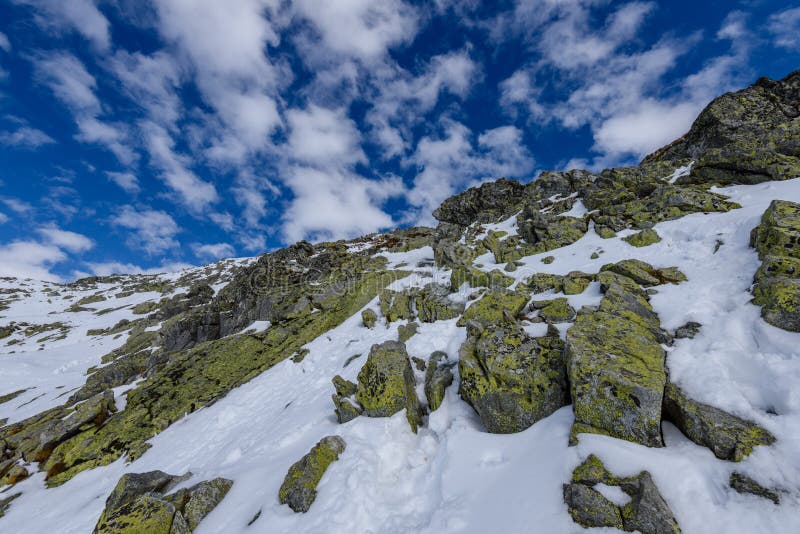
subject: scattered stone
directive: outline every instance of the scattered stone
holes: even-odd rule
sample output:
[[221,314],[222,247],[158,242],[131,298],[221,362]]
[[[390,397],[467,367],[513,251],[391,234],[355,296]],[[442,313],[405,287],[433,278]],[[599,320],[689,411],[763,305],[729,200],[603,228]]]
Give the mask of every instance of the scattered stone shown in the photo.
[[403,325],[398,326],[398,342],[404,343],[407,341],[417,333],[419,326],[419,324],[415,322],[410,322],[410,323]]
[[699,332],[702,325],[699,323],[691,321],[676,329],[673,336],[677,339],[685,339],[683,338],[693,339]]
[[421,358],[415,356],[411,358],[415,368],[419,371],[424,372],[426,371],[427,365],[425,361]]
[[615,231],[607,226],[603,225],[599,225],[595,224],[595,231],[600,238],[607,239],[613,238],[617,235]]
[[452,371],[452,367],[456,364],[447,362],[447,354],[440,351],[432,353],[427,364],[424,388],[430,412],[435,411],[442,403],[447,388],[453,383],[454,377]]
[[533,308],[539,310],[539,316],[547,322],[557,324],[570,322],[574,320],[577,312],[569,304],[566,298],[562,297],[551,300],[543,301],[535,301],[531,304]]
[[310,352],[310,350],[306,348],[302,348],[297,351],[296,352],[291,358],[294,363],[301,363]]
[[599,258],[599,256],[598,252],[594,252],[590,255],[590,259],[594,260]]
[[458,326],[466,326],[469,321],[476,321],[486,326],[493,325],[498,325],[504,322],[514,322],[524,309],[529,299],[529,295],[523,292],[506,290],[493,290],[486,293],[483,297],[468,308],[458,322]]
[[660,242],[661,238],[654,229],[646,229],[639,232],[623,238],[624,241],[635,247],[645,247]]
[[555,261],[555,257],[553,256],[547,256],[541,259],[541,261],[542,263],[547,264],[551,264]]
[[376,325],[377,321],[377,315],[374,310],[370,309],[366,309],[361,313],[363,325],[367,328],[372,329]]
[[737,472],[733,472],[730,477],[729,482],[731,488],[742,494],[750,494],[770,500],[776,505],[780,505],[780,494],[778,490],[766,488],[747,475]]
[[[643,534],[676,534],[681,532],[679,526],[666,502],[661,495],[648,472],[644,471],[635,477],[619,478],[608,472],[600,460],[595,455],[591,455],[573,472],[572,481],[563,487],[564,500],[574,521],[585,528],[610,527]],[[630,501],[622,506],[617,505],[606,498],[594,487],[599,484],[617,487],[630,497]]]
[[431,323],[440,320],[446,320],[453,319],[461,315],[464,310],[464,305],[449,298],[450,293],[450,289],[444,285],[431,283],[427,285],[420,291],[416,295],[414,299],[419,320],[425,323]]
[[455,267],[451,274],[451,289],[454,291],[458,290],[464,283],[468,283],[472,288],[479,287],[504,288],[514,284],[514,278],[505,275],[497,269],[490,272],[486,272],[473,267]]
[[171,494],[166,494],[174,487],[190,477],[190,472],[183,476],[169,475],[160,471],[139,474],[131,473],[123,475],[106,502],[105,508],[99,519],[94,532],[98,534],[120,534],[130,532],[146,532],[150,534],[180,534],[192,532],[199,524],[224,498],[234,482],[221,478],[202,482],[191,487],[179,490]]
[[557,337],[531,338],[518,325],[504,325],[496,324],[491,328],[472,334],[462,346],[459,353],[459,372],[461,379],[459,390],[460,396],[475,409],[489,432],[494,433],[512,433],[524,430],[568,403],[569,395],[563,356],[563,342]]
[[542,293],[551,290],[558,292],[562,291],[564,282],[564,276],[546,273],[536,273],[529,278],[526,283],[527,286],[533,294]]
[[717,458],[739,462],[748,456],[756,446],[773,444],[775,440],[774,436],[757,425],[714,407],[692,400],[675,384],[670,383],[666,385],[664,396],[664,419],[672,423],[692,441],[711,450]]
[[567,274],[563,279],[563,286],[562,290],[565,295],[574,295],[582,293],[584,292],[595,276],[577,271],[574,271]]
[[656,268],[649,264],[640,260],[632,259],[627,259],[613,264],[608,264],[601,267],[601,272],[608,271],[616,273],[629,278],[638,284],[644,287],[648,287],[668,283],[676,284],[687,280],[684,274],[676,267]]
[[346,448],[346,442],[339,436],[328,436],[323,438],[302,458],[290,467],[279,492],[279,500],[282,504],[286,504],[295,512],[307,512],[315,500],[317,493],[316,489],[318,484],[330,465],[339,458]]
[[362,409],[353,398],[357,391],[357,385],[345,379],[338,375],[332,379],[336,392],[332,397],[338,422],[342,424],[350,421],[361,415]]
[[359,358],[362,355],[360,354],[355,354],[355,355],[348,357],[345,361],[343,365],[343,368],[345,368],[351,363],[355,360]]
[[0,499],[0,518],[2,518],[10,506],[11,502],[23,494],[20,492],[11,495],[7,497]]
[[404,344],[396,341],[388,341],[382,344],[373,345],[367,360],[359,373],[356,397],[363,408],[363,414],[369,417],[388,417],[406,408],[406,416],[413,431],[416,432],[422,421],[421,411],[415,389],[414,373]]

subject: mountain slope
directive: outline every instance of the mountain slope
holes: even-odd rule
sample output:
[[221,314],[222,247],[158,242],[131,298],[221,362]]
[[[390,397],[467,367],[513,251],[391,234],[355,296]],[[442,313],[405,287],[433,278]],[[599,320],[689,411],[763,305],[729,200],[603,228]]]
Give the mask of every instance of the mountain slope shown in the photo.
[[[9,497],[0,530],[12,532],[89,532],[105,512],[122,514],[105,502],[123,474],[156,471],[189,476],[161,487],[147,503],[168,514],[167,532],[193,513],[171,497],[200,482],[225,478],[234,484],[201,514],[194,532],[576,532],[583,523],[654,532],[674,531],[673,515],[682,532],[791,532],[800,530],[800,400],[794,388],[800,377],[797,332],[778,328],[770,309],[792,316],[795,294],[771,293],[760,277],[756,304],[750,289],[759,267],[791,264],[799,210],[764,216],[763,239],[750,237],[775,198],[800,203],[800,72],[778,82],[763,80],[742,91],[720,97],[702,113],[688,135],[630,168],[545,173],[528,185],[499,179],[446,200],[435,213],[440,226],[372,235],[350,242],[296,245],[254,260],[233,260],[174,275],[83,280],[69,286],[7,279],[3,283],[0,422],[3,445],[1,502]],[[322,475],[307,513],[296,513],[278,500],[287,470],[325,436],[340,435],[347,446]],[[406,387],[390,417],[359,416],[340,425],[331,396],[355,412],[388,406],[388,387],[370,387],[370,366],[377,366]],[[426,409],[426,367],[445,363],[455,376],[439,407],[417,420],[415,395]],[[396,375],[374,346],[401,338],[406,339]],[[736,490],[748,485],[734,472],[752,478],[781,503]],[[599,476],[592,454],[611,472]],[[787,268],[772,277],[793,280]]]

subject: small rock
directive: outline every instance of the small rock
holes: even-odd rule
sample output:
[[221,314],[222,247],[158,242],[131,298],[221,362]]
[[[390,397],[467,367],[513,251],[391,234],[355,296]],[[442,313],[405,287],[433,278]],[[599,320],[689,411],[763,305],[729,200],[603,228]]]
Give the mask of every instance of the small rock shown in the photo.
[[700,329],[702,325],[699,323],[691,321],[676,329],[674,334],[674,338],[679,339],[683,339],[685,338],[692,339],[696,336]]
[[780,504],[780,494],[778,490],[766,488],[750,477],[741,473],[735,472],[730,475],[729,485],[738,492],[744,494],[750,494],[770,500],[776,505]]
[[533,301],[532,307],[539,310],[539,316],[547,322],[555,324],[571,322],[575,319],[576,311],[569,304],[566,298],[561,297],[552,300],[544,301]]
[[452,371],[453,363],[447,363],[447,354],[440,351],[435,351],[430,357],[427,366],[424,388],[430,412],[435,411],[442,403],[447,388],[453,383],[454,377]]
[[541,262],[545,264],[551,264],[555,261],[555,257],[551,255],[552,256],[547,256],[541,259]]
[[622,239],[624,241],[635,247],[645,247],[662,241],[660,237],[654,229],[646,229]]
[[290,467],[279,491],[279,500],[282,504],[286,504],[295,512],[308,512],[317,495],[316,487],[329,466],[343,453],[346,447],[345,441],[339,436],[328,436],[323,438],[302,458]]
[[411,358],[411,359],[414,365],[414,366],[418,371],[425,372],[427,367],[425,360],[422,359],[418,357],[415,356]]
[[367,328],[372,329],[376,325],[377,321],[377,314],[371,309],[366,309],[361,313],[363,325]]
[[398,328],[398,342],[404,343],[407,341],[417,333],[419,326],[419,324],[415,322],[411,322],[404,325],[400,325]]

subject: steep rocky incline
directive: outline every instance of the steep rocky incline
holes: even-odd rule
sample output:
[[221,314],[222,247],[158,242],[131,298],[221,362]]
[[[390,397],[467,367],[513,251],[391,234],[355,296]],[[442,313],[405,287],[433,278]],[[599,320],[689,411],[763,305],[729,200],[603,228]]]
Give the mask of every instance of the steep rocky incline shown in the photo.
[[800,369],[800,89],[800,71],[780,81],[762,79],[749,88],[717,98],[704,110],[686,135],[633,167],[545,172],[527,184],[500,178],[447,199],[435,212],[437,228],[412,228],[330,243],[299,243],[254,259],[226,261],[172,275],[94,277],[66,285],[4,279],[0,285],[0,376],[9,376],[0,386],[0,530],[75,532],[353,532],[522,532],[535,523],[547,532],[571,532],[577,525],[646,533],[792,531],[800,530],[800,463],[793,448],[800,433],[800,401],[793,391]]

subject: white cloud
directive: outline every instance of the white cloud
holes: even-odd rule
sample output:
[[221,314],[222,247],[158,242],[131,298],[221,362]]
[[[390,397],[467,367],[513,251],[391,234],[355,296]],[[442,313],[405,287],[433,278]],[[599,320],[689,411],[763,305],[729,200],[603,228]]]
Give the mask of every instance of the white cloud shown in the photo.
[[16,213],[22,215],[28,214],[33,210],[33,206],[26,202],[15,198],[5,197],[7,198],[0,198],[0,202],[2,202],[10,209]]
[[532,170],[534,162],[522,140],[522,132],[514,126],[506,126],[489,130],[479,135],[476,144],[472,132],[463,124],[450,120],[444,120],[442,135],[437,137],[427,136],[420,140],[414,153],[407,163],[416,166],[419,170],[412,189],[407,196],[409,203],[417,209],[409,216],[410,220],[419,224],[433,224],[431,212],[445,199],[457,191],[486,180],[507,177],[523,178]]
[[81,234],[75,232],[64,230],[54,227],[43,227],[36,230],[45,240],[48,243],[73,253],[78,253],[88,251],[94,247],[94,242],[89,238]]
[[[194,266],[190,264],[182,262],[163,262],[159,266],[148,268],[144,268],[131,263],[113,262],[90,262],[85,264],[89,269],[91,274],[98,276],[108,276],[114,274],[155,274],[176,272]],[[90,273],[76,271],[73,275],[77,278],[83,277]]]
[[10,53],[11,49],[11,44],[8,38],[4,33],[0,32],[0,50],[2,50],[7,53]]
[[0,214],[0,224],[3,224],[9,221],[9,217],[3,213],[1,211]]
[[131,206],[123,206],[118,214],[111,219],[112,224],[130,230],[127,241],[129,246],[143,250],[150,255],[160,254],[172,249],[178,249],[180,245],[175,236],[180,232],[180,228],[171,216],[163,211],[148,209],[137,209]]
[[189,159],[176,153],[174,149],[175,142],[167,131],[163,127],[151,122],[143,124],[141,128],[145,136],[150,157],[153,164],[160,169],[162,179],[176,193],[185,205],[196,212],[200,212],[209,205],[216,202],[219,198],[216,189],[213,184],[202,180],[188,168]]
[[28,126],[21,126],[13,131],[0,132],[0,144],[27,149],[35,149],[44,145],[56,143],[51,137],[42,131]]
[[53,281],[61,281],[58,276],[50,272],[52,266],[66,259],[66,254],[57,246],[43,244],[31,241],[16,241],[0,246],[0,275],[5,276]]
[[224,243],[217,243],[215,244],[196,244],[192,246],[192,250],[199,259],[206,261],[214,261],[223,258],[229,258],[235,256],[235,249],[230,244]]
[[395,221],[378,206],[383,202],[404,192],[400,179],[390,178],[379,180],[367,179],[345,171],[330,169],[323,170],[307,167],[293,167],[286,181],[295,196],[283,215],[283,235],[287,242],[309,239],[316,241],[354,237],[395,226]]
[[312,22],[320,34],[326,50],[367,61],[379,59],[394,45],[410,42],[416,34],[419,16],[412,6],[401,0],[386,0],[379,2],[371,0],[299,0],[294,4],[298,12]]
[[353,164],[366,161],[366,157],[359,146],[360,134],[356,124],[344,114],[344,110],[332,110],[313,105],[304,110],[290,110],[287,114],[290,133],[287,146],[293,160],[305,163],[329,166]]
[[768,24],[768,28],[774,39],[774,44],[779,47],[795,52],[800,48],[800,7],[790,9],[771,15]]
[[127,172],[107,172],[106,174],[109,179],[129,194],[135,194],[139,193],[141,189],[139,185],[137,177],[131,173]]
[[103,51],[108,49],[110,45],[109,23],[105,16],[98,9],[95,0],[11,0],[15,3],[30,6],[34,9],[36,24],[47,30],[62,32],[68,30],[76,31],[89,41],[99,50]]

